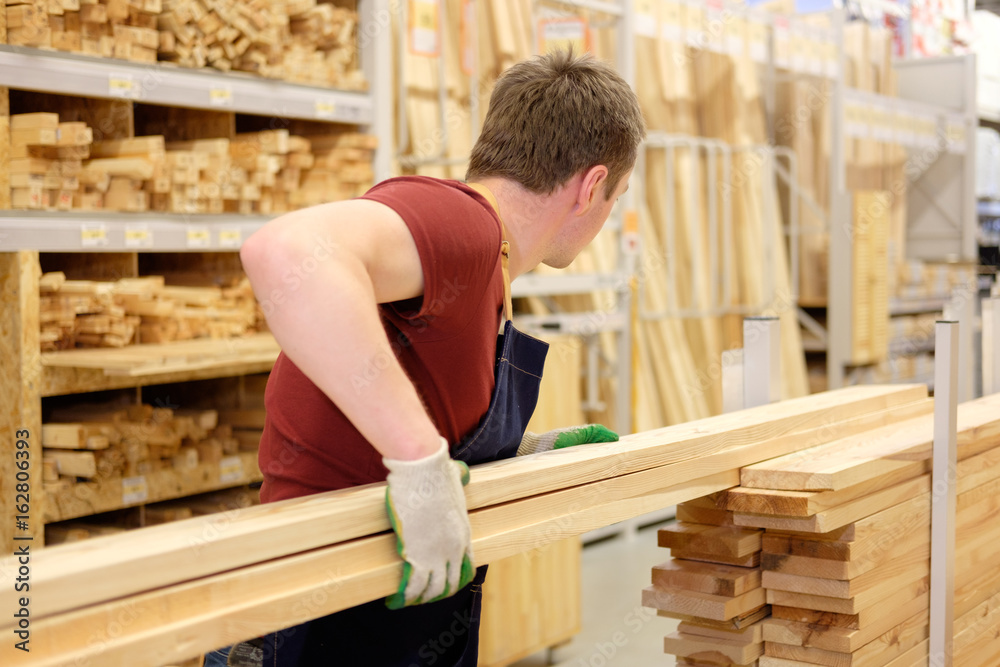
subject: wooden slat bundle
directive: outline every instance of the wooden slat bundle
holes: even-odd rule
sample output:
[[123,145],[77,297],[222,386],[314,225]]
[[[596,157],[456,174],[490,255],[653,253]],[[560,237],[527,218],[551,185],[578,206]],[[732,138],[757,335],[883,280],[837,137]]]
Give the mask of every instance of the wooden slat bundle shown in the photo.
[[[765,653],[760,666],[927,664],[931,481],[928,473],[934,422],[928,414],[744,468],[741,474],[742,487],[726,492],[726,507],[736,511],[733,524],[763,528],[762,581],[774,617],[764,622]],[[994,664],[1000,656],[1000,645],[994,640],[1000,621],[991,611],[1000,590],[1000,544],[993,528],[1000,513],[996,495],[1000,488],[1000,394],[959,405],[957,490],[958,496],[956,555],[956,664]]]
[[216,0],[7,0],[9,44],[46,48],[150,64],[163,60],[194,68],[212,67],[223,71],[236,70],[313,85],[358,90],[367,87],[357,57],[357,11],[335,3],[310,0],[283,2]]
[[244,337],[260,330],[263,319],[248,282],[245,278],[234,286],[181,287],[165,286],[163,275],[121,279],[115,282],[85,281],[68,281],[58,272],[44,275],[41,281],[41,339],[43,352],[79,347],[125,347],[133,343],[161,343],[204,338],[218,339]]
[[[399,566],[392,535],[377,535],[387,529],[381,484],[249,509],[233,517],[226,530],[207,538],[205,521],[193,519],[107,540],[105,549],[80,550],[71,545],[38,553],[33,588],[33,664],[61,664],[100,650],[102,665],[136,665],[182,657],[302,620],[385,595],[398,584]],[[737,468],[882,422],[925,396],[924,388],[857,387],[623,438],[623,441],[478,466],[467,489],[477,562],[486,562],[648,511],[727,488],[737,482]],[[134,621],[98,648],[86,639],[124,609],[132,609]]]
[[739,528],[733,525],[732,512],[725,509],[725,491],[678,505],[678,517],[700,515],[701,523],[693,523],[682,518],[675,524],[659,531],[659,546],[670,547],[673,559],[653,568],[652,585],[643,590],[643,605],[658,609],[658,615],[681,619],[677,631],[664,638],[664,652],[678,656],[679,661],[737,666],[755,666],[764,652],[762,619],[769,614],[760,569],[761,530]]

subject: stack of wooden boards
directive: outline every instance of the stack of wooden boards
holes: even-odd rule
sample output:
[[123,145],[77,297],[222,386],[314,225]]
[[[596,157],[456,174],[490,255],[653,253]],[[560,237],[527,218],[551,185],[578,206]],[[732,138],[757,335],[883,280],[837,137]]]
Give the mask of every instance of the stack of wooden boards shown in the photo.
[[[763,622],[764,653],[760,667],[790,667],[808,664],[832,666],[926,665],[928,661],[931,479],[929,473],[933,431],[932,401],[925,401],[908,418],[743,468],[740,487],[715,496],[715,505],[733,513],[734,525],[763,530],[761,562],[762,583],[772,616]],[[994,530],[1000,510],[1000,394],[959,405],[958,419],[957,518],[955,553],[955,665],[996,665],[1000,657],[1000,543]]]
[[235,429],[233,424],[222,422],[217,410],[181,410],[141,404],[117,409],[90,405],[59,409],[53,415],[53,421],[42,425],[44,480],[49,491],[84,480],[101,480],[142,475],[169,468],[184,470],[205,462],[218,463],[225,456],[244,451],[254,451],[259,441],[260,429]]
[[[189,520],[110,537],[90,545],[67,545],[33,553],[32,650],[28,665],[100,657],[101,664],[138,666],[183,658],[384,596],[397,589],[402,568],[384,510],[384,485],[377,484],[250,508],[230,516],[225,530],[214,530],[211,518]],[[567,449],[476,466],[466,491],[477,563],[486,563],[635,516],[730,488],[739,482],[739,468],[885,424],[927,396],[925,387],[854,387],[625,437],[619,442]],[[125,609],[131,621],[112,637],[100,633]],[[0,659],[7,662],[15,649],[9,644],[0,646]],[[0,591],[5,605],[14,591]],[[95,631],[107,641],[89,641]],[[12,621],[0,621],[4,630]]]
[[308,205],[350,198],[361,194],[375,182],[371,162],[377,142],[375,136],[348,132],[303,137],[282,129],[236,134],[232,137],[168,142],[162,134],[94,142],[92,129],[82,123],[60,122],[58,114],[39,112],[11,116],[12,162],[12,202],[13,208],[142,212],[150,210],[186,214],[210,213],[273,214]]
[[203,338],[221,339],[247,336],[266,328],[265,320],[248,281],[244,278],[238,283],[224,287],[215,286],[195,287],[165,285],[163,276],[125,278],[112,282],[68,280],[62,272],[45,273],[40,280],[41,351],[51,351],[82,347],[124,347],[133,343],[162,343]]
[[761,579],[761,530],[742,528],[734,525],[732,512],[718,508],[719,493],[677,505],[677,522],[659,531],[658,546],[670,548],[672,559],[652,568],[652,586],[643,590],[643,606],[657,608],[658,615],[680,619],[677,631],[667,636],[664,642],[664,652],[678,656],[677,665],[696,667],[703,664],[753,665],[764,652],[763,621],[770,613]]
[[54,49],[142,63],[172,62],[185,67],[251,72],[265,77],[359,91],[367,86],[359,67],[357,48],[357,12],[338,3],[301,0],[282,2],[219,0],[6,0],[9,44]]
[[93,140],[93,129],[81,122],[60,122],[57,114],[47,113],[14,114],[10,120],[10,171],[11,203],[13,208],[69,210],[80,205],[75,201],[79,189],[83,160],[90,155],[89,148]]

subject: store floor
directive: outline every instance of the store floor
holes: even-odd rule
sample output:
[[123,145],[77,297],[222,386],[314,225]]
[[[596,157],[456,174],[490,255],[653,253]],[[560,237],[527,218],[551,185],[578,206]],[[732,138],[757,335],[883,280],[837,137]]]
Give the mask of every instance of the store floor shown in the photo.
[[582,617],[581,632],[569,643],[553,651],[551,663],[548,652],[540,652],[516,663],[511,667],[539,667],[550,665],[557,667],[674,667],[675,658],[663,653],[663,637],[676,629],[677,621],[657,616],[655,611],[641,606],[641,590],[650,584],[651,567],[669,559],[669,550],[657,546],[657,525],[639,531],[631,537],[620,536],[584,547],[582,554]]

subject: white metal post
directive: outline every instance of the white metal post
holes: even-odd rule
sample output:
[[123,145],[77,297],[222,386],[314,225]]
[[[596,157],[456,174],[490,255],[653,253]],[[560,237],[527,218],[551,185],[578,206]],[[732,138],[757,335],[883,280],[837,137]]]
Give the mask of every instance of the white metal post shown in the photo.
[[954,605],[954,555],[955,543],[958,373],[959,341],[959,323],[940,321],[936,325],[935,338],[934,421],[932,507],[930,618],[930,659],[932,664],[942,667],[950,667],[953,663]]
[[982,363],[983,394],[987,395],[1000,392],[1000,298],[983,298],[982,303]]
[[775,402],[780,399],[781,376],[780,371],[780,320],[776,317],[744,318],[744,335],[743,360],[744,384],[743,399],[744,407],[754,407]]
[[972,350],[974,337],[975,307],[976,294],[974,285],[964,285],[953,290],[950,300],[945,305],[943,316],[946,321],[956,321],[958,325],[958,330],[956,335],[959,339],[958,356],[956,363],[958,370],[958,380],[957,399],[960,403],[974,399],[974,377],[972,365]]
[[744,409],[744,381],[743,348],[726,350],[722,354],[722,378],[723,412],[728,413]]

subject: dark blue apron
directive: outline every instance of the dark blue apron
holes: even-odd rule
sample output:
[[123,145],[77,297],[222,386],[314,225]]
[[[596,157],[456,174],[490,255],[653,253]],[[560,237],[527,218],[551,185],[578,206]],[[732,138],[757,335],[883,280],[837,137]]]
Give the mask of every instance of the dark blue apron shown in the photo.
[[[264,636],[206,656],[205,667],[221,667],[228,664],[239,667],[476,667],[478,662],[478,642],[483,583],[488,566],[480,566],[471,584],[454,595],[441,601],[390,611],[381,599]],[[509,243],[503,240],[501,261],[504,283],[504,320],[502,333],[498,336],[495,363],[495,385],[489,407],[477,429],[451,450],[452,456],[471,465],[514,457],[536,404],[548,344],[516,330],[511,321],[511,300],[508,261]],[[469,184],[478,192],[499,212],[493,194],[479,184]]]

